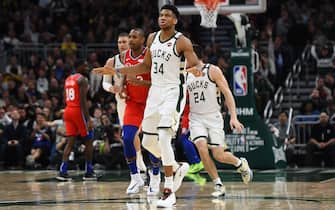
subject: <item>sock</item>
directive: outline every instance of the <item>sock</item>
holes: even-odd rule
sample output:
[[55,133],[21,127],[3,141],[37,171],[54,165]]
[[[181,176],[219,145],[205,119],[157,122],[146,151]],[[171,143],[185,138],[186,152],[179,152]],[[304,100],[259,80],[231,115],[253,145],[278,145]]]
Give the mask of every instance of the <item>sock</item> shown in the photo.
[[218,178],[214,179],[213,180],[214,185],[223,185],[219,176]]
[[189,139],[189,134],[187,135],[181,135],[180,139],[183,147],[184,152],[190,164],[195,164],[200,163],[200,159],[195,147],[195,145]]
[[127,163],[130,170],[131,174],[135,174],[139,172],[138,171],[136,163],[136,151],[134,145],[134,140],[136,133],[138,129],[136,126],[128,125],[124,125],[123,128],[123,140],[124,146],[123,146],[125,158],[128,160]]
[[138,173],[137,164],[136,166],[136,161],[134,160],[132,161],[131,161],[127,163],[130,171],[132,175],[133,174],[137,174]]
[[60,167],[60,173],[62,174],[66,174],[67,173],[68,163],[64,161],[63,161]]
[[174,188],[173,190],[173,176],[169,176],[171,177],[165,177],[165,179],[164,188],[168,188],[169,189],[173,192]]
[[86,161],[86,166],[85,167],[86,173],[90,174],[94,172],[93,171],[92,161]]
[[131,174],[131,179],[138,180],[142,179],[141,178],[139,173],[135,173],[137,174]]
[[239,158],[238,161],[235,165],[236,168],[239,168],[241,166],[242,162]]
[[149,152],[149,157],[152,164],[152,171],[153,175],[158,175],[160,171],[160,159],[156,158],[155,156],[150,153]]

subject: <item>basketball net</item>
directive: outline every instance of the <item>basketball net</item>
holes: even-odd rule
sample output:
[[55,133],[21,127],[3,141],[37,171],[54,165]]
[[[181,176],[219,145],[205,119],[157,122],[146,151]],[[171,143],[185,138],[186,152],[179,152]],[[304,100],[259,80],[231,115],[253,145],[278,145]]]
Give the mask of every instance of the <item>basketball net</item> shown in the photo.
[[220,8],[220,0],[195,0],[194,3],[194,4],[198,9],[200,12],[201,17],[201,21],[200,25],[207,28],[216,28],[217,26],[216,22],[219,8]]

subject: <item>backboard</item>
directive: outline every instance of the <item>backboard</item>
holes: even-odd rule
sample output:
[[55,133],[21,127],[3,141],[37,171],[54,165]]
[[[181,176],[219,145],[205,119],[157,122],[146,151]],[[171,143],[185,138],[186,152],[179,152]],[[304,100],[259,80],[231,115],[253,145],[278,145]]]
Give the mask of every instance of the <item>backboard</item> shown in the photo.
[[[236,13],[262,13],[266,11],[266,0],[222,0],[223,4],[221,4],[218,14]],[[199,14],[199,10],[194,6],[194,0],[158,0],[159,2],[158,1],[159,8],[163,5],[169,3],[176,5],[181,15],[195,15]]]

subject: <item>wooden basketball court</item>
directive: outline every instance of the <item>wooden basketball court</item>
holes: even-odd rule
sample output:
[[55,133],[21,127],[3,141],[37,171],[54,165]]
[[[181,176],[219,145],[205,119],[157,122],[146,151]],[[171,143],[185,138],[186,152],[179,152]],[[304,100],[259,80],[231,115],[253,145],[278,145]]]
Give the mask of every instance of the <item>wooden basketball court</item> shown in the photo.
[[[213,187],[208,177],[206,173],[188,177],[177,194],[177,206],[173,209],[208,209],[228,210],[281,209],[335,209],[335,169],[293,169],[289,170],[267,170],[254,172],[254,182],[245,186],[240,180],[240,176],[234,171],[221,171],[220,175],[224,180],[227,193],[224,198],[215,199],[210,196]],[[0,209],[72,209],[129,209],[134,210],[141,209],[156,209],[155,204],[157,197],[147,197],[145,191],[135,195],[131,196],[125,194],[129,176],[126,171],[113,171],[105,172],[104,176],[97,182],[85,182],[81,181],[82,172],[76,171],[69,171],[74,180],[70,182],[59,182],[55,181],[56,171],[1,171],[0,176],[1,183],[0,194]]]

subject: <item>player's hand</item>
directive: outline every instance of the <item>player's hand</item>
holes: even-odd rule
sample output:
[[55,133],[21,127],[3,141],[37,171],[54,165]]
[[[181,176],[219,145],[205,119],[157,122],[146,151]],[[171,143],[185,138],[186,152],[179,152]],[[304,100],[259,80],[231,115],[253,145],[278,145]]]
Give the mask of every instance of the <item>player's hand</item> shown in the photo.
[[95,68],[93,69],[93,73],[97,74],[110,75],[114,75],[116,74],[116,70],[114,68],[110,67],[109,67],[105,65],[104,67]]
[[236,119],[232,118],[230,121],[230,126],[232,130],[236,130],[236,132],[241,133],[243,131],[244,127],[242,123],[241,123]]
[[139,77],[139,78],[137,77],[128,75],[127,78],[127,83],[128,81],[131,85],[138,86],[144,86],[146,83],[145,79],[144,81],[143,78]]
[[203,74],[202,70],[200,70],[195,66],[187,69],[186,68],[186,72],[191,73],[195,76],[198,77],[203,76]]
[[120,93],[122,92],[122,88],[119,86],[115,85],[111,87],[110,87],[109,91],[115,94]]

